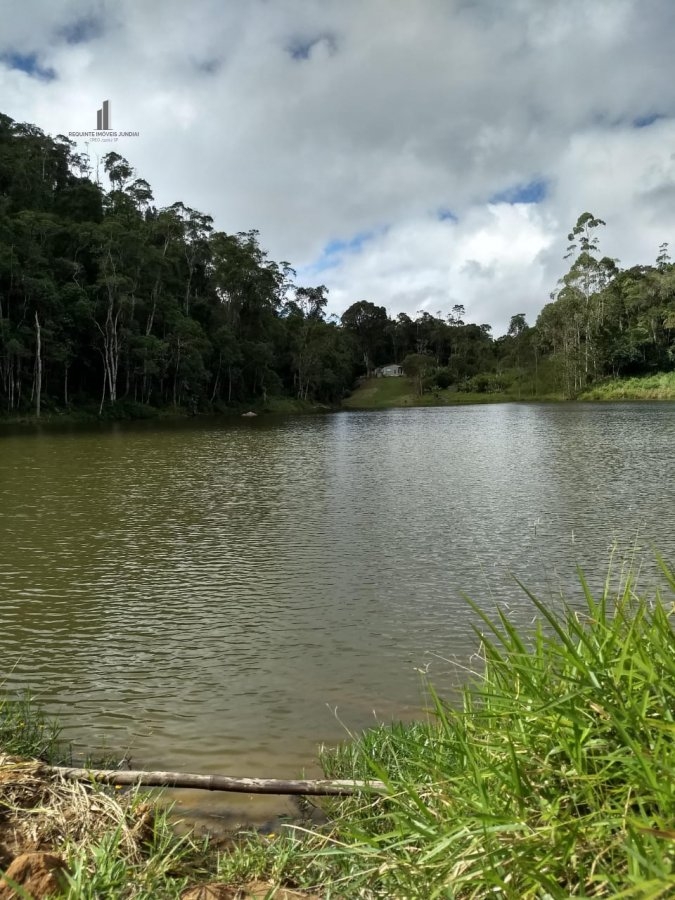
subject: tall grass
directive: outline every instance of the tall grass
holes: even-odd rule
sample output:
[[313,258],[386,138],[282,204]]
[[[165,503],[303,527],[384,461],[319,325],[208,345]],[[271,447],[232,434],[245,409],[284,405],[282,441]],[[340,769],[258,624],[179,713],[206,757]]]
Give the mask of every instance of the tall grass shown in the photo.
[[61,729],[57,722],[49,718],[28,694],[13,696],[3,693],[0,683],[0,751],[13,756],[40,759],[51,764],[57,764],[70,759],[69,749],[65,743],[60,740]]

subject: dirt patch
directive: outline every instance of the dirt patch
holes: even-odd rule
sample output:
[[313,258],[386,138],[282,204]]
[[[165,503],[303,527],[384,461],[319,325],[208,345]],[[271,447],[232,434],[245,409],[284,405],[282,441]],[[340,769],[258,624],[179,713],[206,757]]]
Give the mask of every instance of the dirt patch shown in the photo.
[[[22,854],[15,858],[7,870],[4,878],[0,879],[0,900],[16,900],[27,895],[37,900],[57,893],[65,887],[65,877],[66,865],[62,858],[53,854],[38,852]],[[21,893],[14,890],[14,885],[21,889]]]

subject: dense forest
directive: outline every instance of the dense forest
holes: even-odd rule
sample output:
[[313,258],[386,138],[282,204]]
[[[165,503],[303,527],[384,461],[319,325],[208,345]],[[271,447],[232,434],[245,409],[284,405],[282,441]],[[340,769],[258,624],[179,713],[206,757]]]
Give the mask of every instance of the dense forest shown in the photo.
[[214,229],[213,218],[180,202],[157,209],[150,186],[121,155],[111,151],[101,159],[102,172],[64,136],[49,137],[38,128],[0,115],[0,410],[5,414],[90,407],[98,411],[123,406],[174,406],[193,410],[222,409],[281,396],[331,404],[339,403],[359,377],[386,363],[400,362],[423,391],[445,386],[477,392],[514,390],[528,397],[556,390],[570,397],[606,375],[631,375],[675,368],[675,270],[664,243],[654,264],[623,269],[598,251],[602,220],[584,212],[569,236],[570,268],[532,327],[521,313],[512,316],[507,335],[495,338],[489,325],[465,324],[466,309],[458,304],[447,318],[421,311],[414,320],[403,313],[391,319],[385,308],[360,299],[339,318],[326,318],[327,287],[297,285],[290,264],[270,260],[260,245],[257,230],[230,235]]

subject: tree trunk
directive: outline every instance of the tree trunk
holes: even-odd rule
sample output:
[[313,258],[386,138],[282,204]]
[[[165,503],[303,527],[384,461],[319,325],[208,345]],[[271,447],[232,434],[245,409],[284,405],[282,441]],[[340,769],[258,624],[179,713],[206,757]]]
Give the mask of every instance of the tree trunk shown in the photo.
[[38,314],[36,309],[35,314],[36,342],[36,417],[40,418],[41,406],[42,369],[41,344],[41,331]]
[[152,308],[147,320],[146,325],[146,329],[145,333],[147,337],[150,335],[154,321],[156,310],[156,292],[153,288],[153,303]]
[[104,403],[106,391],[108,374],[108,369],[104,364],[104,374],[102,392],[101,400],[99,410],[99,416],[101,415]]
[[173,385],[173,406],[176,407],[177,405],[177,385],[179,369],[180,361],[180,349],[181,351],[180,339],[178,339],[177,344],[177,352],[176,365],[174,374]]
[[220,375],[222,363],[222,351],[219,355],[219,360],[212,393],[210,402],[213,403],[215,399],[217,392],[219,389],[220,379]]
[[131,383],[131,373],[130,358],[129,353],[127,348],[125,366],[126,370],[125,391],[124,396],[126,399],[129,395]]

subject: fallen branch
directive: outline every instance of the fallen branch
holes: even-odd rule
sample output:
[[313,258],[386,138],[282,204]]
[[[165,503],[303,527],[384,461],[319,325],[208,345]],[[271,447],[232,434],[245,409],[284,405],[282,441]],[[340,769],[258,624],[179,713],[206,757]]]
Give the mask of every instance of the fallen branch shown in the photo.
[[205,775],[157,771],[152,772],[142,771],[98,770],[63,767],[51,767],[51,771],[69,780],[86,781],[110,785],[128,785],[148,787],[187,788],[256,794],[301,795],[348,796],[363,791],[382,792],[387,789],[382,781],[333,780],[292,780],[253,778],[242,778],[220,775]]

